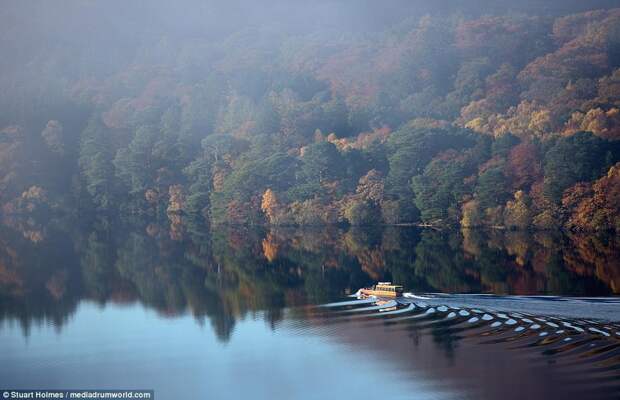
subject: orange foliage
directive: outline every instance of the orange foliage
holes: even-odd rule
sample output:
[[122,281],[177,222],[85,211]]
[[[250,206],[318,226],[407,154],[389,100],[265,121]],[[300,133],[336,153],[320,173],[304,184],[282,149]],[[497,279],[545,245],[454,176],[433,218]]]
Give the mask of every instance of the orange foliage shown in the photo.
[[263,254],[269,262],[273,262],[277,257],[279,246],[273,234],[269,233],[262,241]]
[[514,190],[525,189],[532,185],[536,181],[542,178],[542,167],[537,148],[534,144],[528,141],[525,141],[513,147],[509,153],[504,173],[509,179]]
[[0,287],[2,287],[3,292],[9,294],[17,296],[24,294],[24,283],[23,279],[16,270],[10,268],[0,263]]
[[568,268],[581,276],[594,276],[606,284],[616,294],[620,294],[620,241],[617,237],[607,241],[601,240],[593,235],[584,236],[576,235],[570,237],[571,247],[572,251],[564,253],[564,260]]
[[374,169],[372,169],[365,175],[359,179],[359,182],[357,187],[356,192],[362,199],[366,201],[370,201],[378,204],[382,201],[383,197],[384,189],[384,184],[383,179],[380,173]]
[[171,239],[175,241],[179,241],[183,240],[185,230],[183,221],[183,217],[179,214],[176,213],[172,214],[167,214],[170,221],[170,230],[169,234]]
[[171,185],[169,188],[169,205],[167,209],[167,213],[177,213],[183,211],[185,207],[185,196],[184,189],[182,185],[176,184],[178,185]]
[[46,283],[46,287],[48,291],[54,299],[59,300],[63,297],[66,291],[66,286],[68,278],[68,273],[64,270],[60,270],[50,277],[50,278]]
[[567,225],[570,229],[591,231],[616,229],[620,231],[620,163],[610,168],[607,175],[592,183],[579,183],[571,188],[566,190],[562,200],[562,204],[569,214]]
[[572,29],[565,28],[571,20],[560,20],[553,30],[559,40],[566,40],[574,36],[574,38],[565,42],[556,52],[550,53],[531,62],[518,76],[523,82],[532,83],[542,78],[565,80],[581,77],[586,77],[601,73],[609,68],[609,62],[607,50],[607,45],[620,20],[620,9],[614,9],[606,12],[573,17],[588,23],[584,26],[576,26]]

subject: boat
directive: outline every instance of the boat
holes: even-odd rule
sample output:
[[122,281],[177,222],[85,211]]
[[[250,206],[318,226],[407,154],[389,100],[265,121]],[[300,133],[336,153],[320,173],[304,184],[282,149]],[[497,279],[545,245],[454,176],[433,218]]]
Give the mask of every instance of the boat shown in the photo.
[[403,294],[403,286],[399,285],[395,285],[390,282],[379,282],[376,284],[369,288],[360,289],[360,295],[364,296],[387,297],[401,297]]

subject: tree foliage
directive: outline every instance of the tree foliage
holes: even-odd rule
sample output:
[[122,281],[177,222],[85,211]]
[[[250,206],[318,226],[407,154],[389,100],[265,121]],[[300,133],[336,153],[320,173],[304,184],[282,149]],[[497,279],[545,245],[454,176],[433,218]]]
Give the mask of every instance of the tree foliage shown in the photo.
[[[0,44],[3,49],[0,109],[0,200],[6,213],[27,212],[29,202],[20,197],[32,187],[42,188],[51,208],[163,217],[172,206],[175,221],[205,219],[214,224],[429,223],[523,227],[594,227],[572,214],[593,195],[594,186],[620,158],[620,9],[553,1],[553,12],[529,5],[510,3],[510,10],[521,9],[522,13],[506,12],[502,1],[488,11],[456,4],[449,12],[429,2],[424,12],[410,5],[391,8],[391,23],[379,22],[371,28],[335,24],[333,31],[283,22],[263,29],[224,27],[214,19],[225,7],[189,27],[161,24],[128,40],[103,40],[111,33],[106,24],[91,27],[102,35],[88,42],[60,23],[54,36],[28,22],[33,40],[26,46],[15,45],[10,27],[16,24],[0,14]],[[131,7],[113,23],[122,31],[155,11]],[[71,2],[72,15],[90,15],[86,4]],[[14,4],[17,19],[26,22],[33,16]],[[60,37],[74,46],[57,46]],[[303,7],[311,15],[322,7]]]

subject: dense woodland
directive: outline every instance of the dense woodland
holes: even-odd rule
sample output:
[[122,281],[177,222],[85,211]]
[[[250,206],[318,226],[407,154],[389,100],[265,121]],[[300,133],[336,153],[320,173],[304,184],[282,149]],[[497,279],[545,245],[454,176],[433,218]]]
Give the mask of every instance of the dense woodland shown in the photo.
[[[4,217],[42,218],[54,214],[122,216],[132,218],[163,218],[178,226],[198,221],[215,225],[230,224],[313,225],[336,224],[365,225],[414,223],[438,226],[487,226],[523,229],[620,230],[620,9],[615,2],[529,1],[520,6],[473,9],[461,1],[450,7],[438,0],[435,8],[414,1],[404,12],[389,7],[371,18],[378,6],[359,2],[368,14],[352,16],[344,25],[340,14],[356,9],[352,2],[319,1],[316,10],[341,17],[319,24],[323,14],[287,16],[283,3],[275,2],[276,17],[266,21],[263,14],[246,11],[241,22],[228,26],[222,15],[235,15],[244,7],[219,8],[207,3],[177,26],[171,23],[183,10],[137,2],[116,13],[110,3],[71,0],[63,11],[42,5],[41,15],[12,0],[0,12],[0,93],[0,203]],[[131,31],[135,20],[151,21],[141,32]]]

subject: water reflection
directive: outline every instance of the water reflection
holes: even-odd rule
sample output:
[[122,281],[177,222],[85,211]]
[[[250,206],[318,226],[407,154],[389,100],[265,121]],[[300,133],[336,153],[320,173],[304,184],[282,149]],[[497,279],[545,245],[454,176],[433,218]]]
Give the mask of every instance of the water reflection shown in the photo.
[[152,224],[131,228],[112,228],[109,224],[85,231],[64,229],[60,226],[48,226],[44,237],[13,229],[3,229],[0,236],[0,311],[2,319],[18,319],[27,335],[31,322],[49,321],[60,328],[81,300],[88,299],[102,304],[140,302],[164,315],[172,316],[189,312],[200,322],[209,321],[222,341],[228,339],[238,319],[251,312],[264,311],[270,324],[276,324],[282,317],[282,308],[312,303],[319,304],[341,297],[378,280],[394,280],[417,292],[524,294],[548,294],[574,296],[607,296],[620,292],[620,238],[540,233],[466,230],[455,232],[389,227],[381,229],[343,229],[333,228],[267,230],[239,228],[186,232],[183,241],[162,227]]
[[[547,398],[556,394],[564,398],[613,397],[618,394],[618,366],[620,362],[619,324],[590,321],[587,301],[581,318],[557,319],[556,300],[518,302],[518,297],[494,297],[490,306],[486,296],[437,296],[387,310],[349,298],[358,289],[380,280],[394,280],[415,293],[466,293],[508,295],[613,296],[620,291],[620,238],[616,236],[593,236],[497,231],[441,231],[391,227],[372,229],[351,228],[275,229],[224,228],[211,230],[196,225],[166,226],[148,222],[119,226],[101,220],[83,229],[70,228],[68,223],[52,222],[41,228],[29,223],[6,226],[0,229],[0,340],[9,368],[0,368],[0,378],[27,386],[47,384],[68,387],[91,381],[93,387],[133,387],[137,381],[150,388],[160,366],[173,361],[181,370],[187,361],[194,362],[195,371],[172,377],[176,384],[159,385],[155,392],[172,393],[200,375],[219,376],[210,386],[236,381],[236,374],[226,375],[218,368],[247,369],[246,362],[256,363],[252,369],[273,368],[273,348],[286,347],[287,368],[300,368],[299,375],[316,374],[316,393],[330,394],[318,382],[326,379],[326,368],[319,359],[328,355],[341,370],[351,363],[363,361],[365,370],[340,371],[344,393],[353,389],[380,394],[381,382],[368,380],[380,376],[392,385],[391,396],[407,398],[413,389],[430,398]],[[119,362],[97,381],[92,379],[103,366],[94,360],[77,374],[77,353],[100,354],[110,348]],[[618,303],[600,304],[595,308],[617,318]],[[140,373],[143,380],[126,381],[124,367]],[[309,384],[291,378],[291,392]],[[217,357],[213,359],[214,345],[202,343],[208,339],[217,342]],[[140,357],[152,360],[150,366],[135,364]],[[314,359],[311,368],[294,360]],[[223,395],[212,388],[203,395]],[[51,364],[57,372],[47,381]],[[109,321],[111,327],[102,328],[102,321]],[[33,346],[18,343],[20,337]],[[571,309],[577,302],[559,308]]]
[[[316,330],[333,332],[337,340],[388,358],[412,375],[422,372],[430,375],[429,380],[445,382],[443,388],[450,387],[459,394],[458,398],[487,399],[534,399],[561,398],[565,399],[616,398],[620,393],[620,378],[618,367],[620,360],[620,327],[618,323],[598,322],[587,319],[541,316],[526,312],[503,312],[461,306],[459,296],[431,296],[423,300],[406,298],[398,301],[397,310],[393,310],[392,303],[373,307],[372,301],[344,301],[331,303],[314,309],[299,318],[305,321],[312,320]],[[584,300],[537,299],[519,300],[537,307],[546,307],[541,303],[561,301],[567,308],[582,307]],[[617,299],[597,300],[587,300],[596,304],[610,302],[617,312],[620,303]],[[487,298],[487,304],[497,305]],[[501,300],[513,302],[509,297]]]

